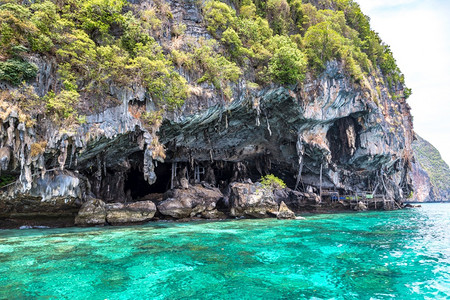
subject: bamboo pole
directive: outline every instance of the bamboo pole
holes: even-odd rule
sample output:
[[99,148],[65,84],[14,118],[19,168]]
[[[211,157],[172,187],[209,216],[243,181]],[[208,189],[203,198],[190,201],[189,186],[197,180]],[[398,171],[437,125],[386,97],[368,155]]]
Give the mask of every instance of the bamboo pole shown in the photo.
[[176,175],[176,170],[177,164],[176,162],[172,162],[171,178],[171,189],[175,188],[174,187],[174,182]]
[[320,173],[320,187],[319,191],[320,195],[320,199],[322,202],[322,177],[323,165],[321,162]]

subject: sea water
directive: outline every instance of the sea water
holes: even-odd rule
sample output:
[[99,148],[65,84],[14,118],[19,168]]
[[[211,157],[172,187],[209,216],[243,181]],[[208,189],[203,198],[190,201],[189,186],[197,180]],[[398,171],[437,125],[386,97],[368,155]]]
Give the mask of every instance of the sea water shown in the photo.
[[151,223],[141,226],[121,227],[8,230],[0,230],[0,299],[394,299],[450,299],[450,204],[426,204],[419,208],[398,211],[328,214],[306,216],[306,220],[292,220],[280,221],[275,219],[177,223]]

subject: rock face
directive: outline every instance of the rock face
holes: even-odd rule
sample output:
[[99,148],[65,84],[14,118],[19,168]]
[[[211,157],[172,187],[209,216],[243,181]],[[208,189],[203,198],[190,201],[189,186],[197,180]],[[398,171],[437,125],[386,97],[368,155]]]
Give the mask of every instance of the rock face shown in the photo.
[[170,190],[164,196],[164,200],[157,205],[158,211],[163,215],[172,217],[178,219],[193,217],[201,217],[209,219],[221,218],[224,215],[217,211],[216,206],[217,202],[223,198],[223,195],[218,188],[208,188],[198,184],[189,186],[187,189],[183,188]]
[[[230,209],[232,216],[264,217],[275,216],[282,200],[292,211],[314,210],[321,203],[316,195],[307,191],[306,187],[338,190],[342,193],[370,191],[402,202],[412,191],[411,173],[413,158],[411,147],[413,136],[410,109],[404,98],[400,97],[402,86],[397,87],[396,98],[374,77],[368,76],[361,85],[348,76],[343,62],[329,61],[320,75],[307,74],[304,82],[293,86],[268,85],[255,88],[254,78],[244,75],[231,85],[227,98],[212,84],[196,82],[200,74],[192,74],[181,68],[176,70],[185,77],[192,89],[191,95],[179,110],[164,113],[161,126],[150,126],[139,118],[145,113],[156,113],[157,106],[150,92],[137,83],[119,87],[109,81],[104,97],[114,99],[105,108],[85,110],[85,123],[68,127],[41,117],[29,121],[17,103],[0,102],[0,175],[11,177],[11,183],[0,188],[0,218],[13,218],[19,215],[69,215],[74,218],[81,205],[91,196],[105,202],[108,223],[141,222],[151,219],[156,211],[151,202],[133,202],[148,194],[168,192],[157,206],[161,215],[179,219],[188,217],[219,218],[224,217],[215,206],[223,196],[219,189],[230,192],[223,209]],[[203,21],[201,9],[192,1],[168,1],[177,24],[186,25],[184,39],[212,38]],[[31,58],[39,70],[36,80],[29,84],[41,98],[60,83],[55,61],[36,54]],[[280,177],[292,190],[280,194],[264,191],[255,184],[241,183],[250,178],[254,182],[270,172]],[[95,209],[89,204],[78,218],[79,222],[87,224],[87,215]],[[203,180],[218,188],[210,189],[197,185]],[[142,7],[154,5],[141,0]],[[95,215],[91,222],[101,221]],[[163,37],[170,39],[170,32]]]
[[106,204],[106,221],[112,225],[134,223],[140,223],[150,221],[154,217],[156,210],[156,206],[153,202],[149,201],[141,201],[137,202],[125,204],[121,203],[114,203]]
[[306,211],[310,211],[314,212],[320,204],[320,197],[316,194],[312,193],[304,192],[293,191],[292,189],[286,188],[284,189],[275,190],[274,193],[275,200],[278,204],[283,202],[292,210],[299,213]]
[[239,183],[232,183],[230,186],[230,194],[229,198],[230,204],[230,215],[236,217],[244,217],[263,218],[271,216],[276,216],[278,212],[278,205],[275,200],[272,190],[263,188],[261,184]]
[[277,218],[280,219],[296,219],[295,213],[291,211],[284,202],[281,202],[277,215]]
[[82,205],[75,220],[75,224],[81,226],[100,225],[104,225],[106,221],[106,204],[102,200],[96,199],[90,199]]
[[[32,177],[34,182],[30,189],[25,189],[19,182],[13,182],[7,187],[0,191],[0,226],[2,220],[11,221],[14,223],[14,219],[25,220],[40,219],[46,224],[54,223],[60,225],[73,225],[73,220],[81,206],[89,185],[84,178],[72,172],[66,171],[63,172],[59,171],[52,174],[48,174]],[[48,222],[44,219],[55,220]],[[66,221],[61,220],[66,219]]]
[[[176,151],[168,153],[168,159],[187,164],[191,159],[204,167],[210,166],[218,172],[231,172],[234,180],[242,180],[249,177],[255,182],[260,176],[272,172],[283,180],[292,188],[299,184],[318,187],[322,168],[322,188],[346,191],[372,191],[377,186],[376,193],[382,194],[401,202],[409,193],[412,187],[410,177],[408,172],[412,161],[411,143],[412,139],[412,124],[409,113],[409,107],[403,100],[393,101],[382,91],[378,104],[371,99],[377,96],[355,87],[343,74],[342,66],[338,62],[327,63],[326,70],[319,79],[311,81],[301,89],[290,90],[283,87],[262,90],[255,94],[240,98],[226,106],[217,105],[191,115],[175,120],[166,120],[160,129],[160,139],[170,149],[176,145]],[[386,107],[394,107],[399,113],[386,118]]]
[[412,165],[411,175],[414,186],[414,192],[413,196],[410,200],[417,202],[450,201],[450,168],[442,158],[438,150],[427,141],[416,134],[413,146],[415,161]]
[[156,207],[154,203],[150,201],[141,201],[127,204],[119,203],[112,203],[106,204],[102,201],[98,199],[91,199],[84,203],[75,219],[75,224],[80,226],[99,225],[103,225],[107,223],[113,225],[136,223],[140,223],[150,221],[154,216],[156,211]]

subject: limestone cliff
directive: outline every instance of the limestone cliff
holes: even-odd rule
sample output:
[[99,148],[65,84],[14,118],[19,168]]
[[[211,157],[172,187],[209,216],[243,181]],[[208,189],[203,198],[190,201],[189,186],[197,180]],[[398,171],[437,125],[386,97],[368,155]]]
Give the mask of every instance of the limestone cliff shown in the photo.
[[[81,205],[89,198],[97,198],[107,203],[139,201],[150,195],[159,195],[187,180],[188,184],[203,181],[226,192],[231,182],[251,180],[256,182],[261,176],[272,173],[284,180],[291,189],[320,193],[319,189],[339,191],[342,195],[358,192],[381,194],[400,203],[413,190],[410,175],[413,158],[411,146],[413,136],[412,121],[402,82],[385,81],[387,77],[377,65],[360,77],[349,71],[349,57],[332,58],[325,62],[322,69],[307,69],[304,79],[291,83],[270,82],[255,84],[258,69],[232,77],[214,82],[202,80],[206,74],[175,63],[175,72],[185,78],[191,92],[182,106],[173,110],[161,110],[152,90],[139,82],[118,83],[109,78],[105,83],[107,88],[96,95],[80,92],[81,97],[76,109],[86,117],[71,124],[51,117],[44,110],[54,102],[44,102],[50,91],[61,88],[60,67],[53,57],[30,53],[26,59],[37,66],[37,75],[26,85],[18,88],[6,81],[0,83],[5,93],[0,104],[0,164],[3,184],[0,193],[0,218],[32,218],[61,215],[73,218]],[[164,3],[170,8],[170,21],[164,21],[156,41],[166,49],[189,47],[200,40],[218,40],[210,30],[211,22],[205,19],[205,8],[192,1],[148,1],[133,4],[143,9]],[[96,85],[83,79],[76,82],[78,86]],[[230,51],[223,43],[216,48],[223,53]],[[175,28],[183,27],[183,33],[173,34]],[[306,8],[323,5],[312,2]],[[149,113],[153,120],[148,122]]]
[[415,133],[415,139],[412,145],[415,159],[412,170],[412,177],[414,188],[414,192],[412,201],[421,202],[450,201],[450,171],[449,167],[441,157],[439,151],[427,141]]

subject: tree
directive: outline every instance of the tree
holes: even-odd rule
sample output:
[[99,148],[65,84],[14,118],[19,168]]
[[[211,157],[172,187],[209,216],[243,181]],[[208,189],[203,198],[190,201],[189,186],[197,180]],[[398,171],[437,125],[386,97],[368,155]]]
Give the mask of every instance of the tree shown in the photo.
[[293,47],[288,46],[284,46],[276,50],[276,51],[269,63],[269,71],[273,78],[278,82],[284,84],[293,84],[303,80],[306,71],[307,61],[304,54],[298,49]]

